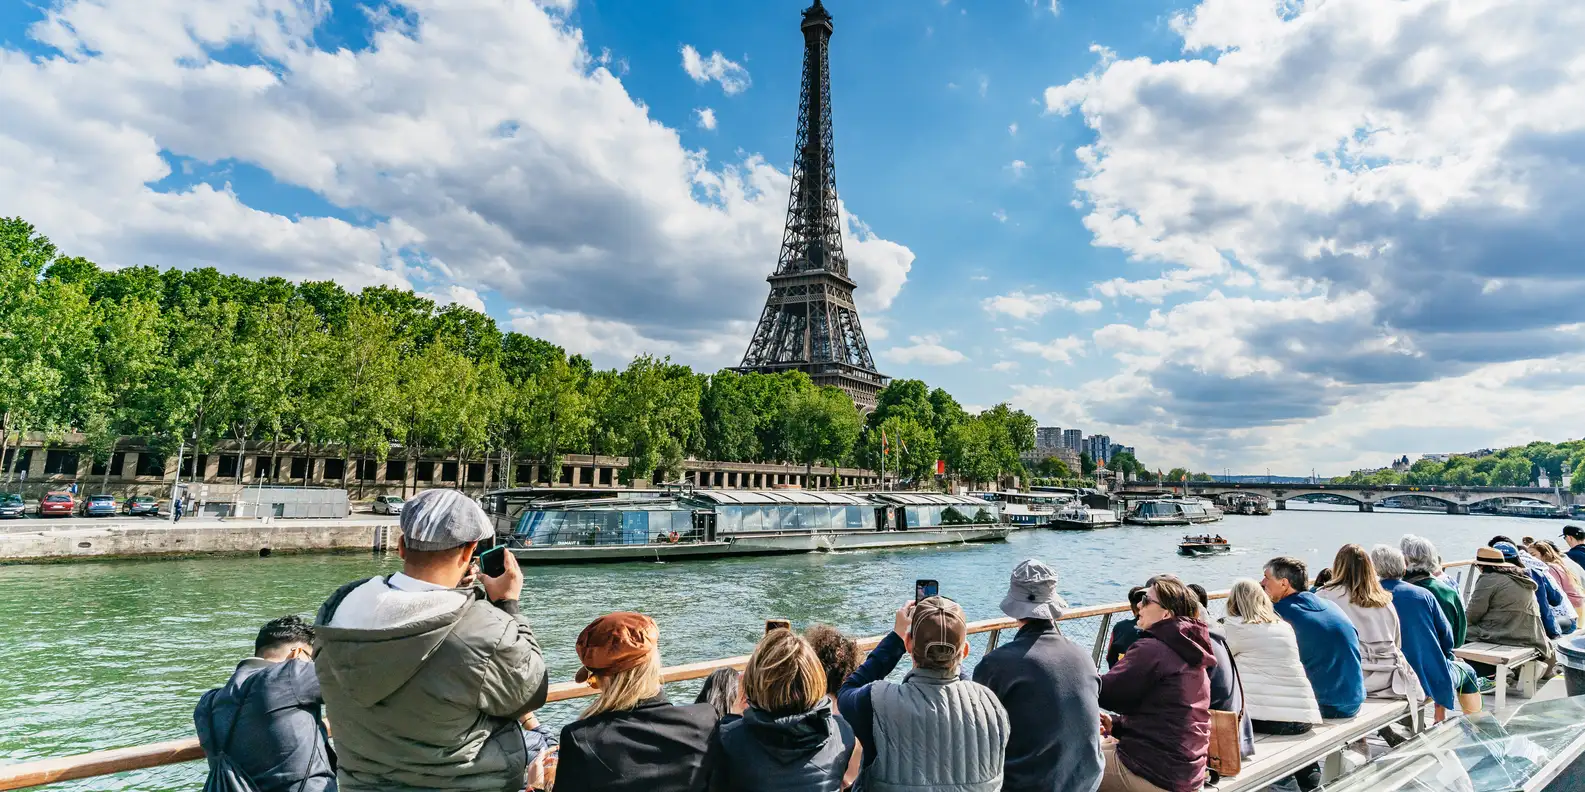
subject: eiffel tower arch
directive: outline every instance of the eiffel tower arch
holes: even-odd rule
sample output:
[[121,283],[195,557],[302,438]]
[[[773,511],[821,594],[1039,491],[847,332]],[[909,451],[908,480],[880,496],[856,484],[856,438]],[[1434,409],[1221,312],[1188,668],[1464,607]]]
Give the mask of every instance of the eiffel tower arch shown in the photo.
[[878,392],[889,380],[876,370],[852,296],[857,284],[850,278],[842,241],[835,179],[828,53],[833,21],[820,0],[802,12],[801,28],[805,43],[796,145],[786,225],[776,268],[768,279],[771,291],[738,371],[770,373],[792,370],[805,371],[816,384],[840,387],[864,410],[874,409]]

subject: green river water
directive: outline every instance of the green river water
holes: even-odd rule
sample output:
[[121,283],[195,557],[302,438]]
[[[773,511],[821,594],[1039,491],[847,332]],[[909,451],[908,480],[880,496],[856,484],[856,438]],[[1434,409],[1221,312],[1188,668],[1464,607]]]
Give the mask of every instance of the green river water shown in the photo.
[[[667,665],[748,653],[769,617],[789,617],[798,628],[820,620],[860,636],[888,630],[894,609],[911,598],[915,578],[933,578],[976,619],[995,617],[1010,568],[1023,558],[1039,557],[1059,570],[1061,590],[1073,606],[1115,602],[1153,573],[1172,572],[1216,590],[1240,576],[1259,577],[1263,562],[1274,555],[1295,554],[1319,569],[1342,543],[1396,543],[1405,532],[1430,537],[1448,560],[1467,558],[1492,535],[1554,537],[1563,524],[1557,521],[1397,512],[1361,513],[1315,505],[1259,517],[1231,517],[1207,528],[1228,538],[1237,549],[1226,556],[1191,559],[1175,555],[1182,529],[1129,527],[1092,532],[1020,531],[1003,544],[692,562],[527,568],[522,602],[545,650],[553,681],[568,680],[577,666],[573,640],[590,618],[615,610],[640,610],[660,624],[662,654]],[[345,554],[0,566],[0,762],[13,762],[192,736],[191,710],[201,692],[224,681],[238,660],[251,654],[252,641],[262,622],[291,612],[311,616],[324,597],[344,582],[400,568],[395,555]],[[54,786],[58,789],[150,790],[195,789],[202,785],[203,764],[192,763]],[[577,703],[562,703],[541,713],[547,722],[560,725],[575,715]],[[1095,621],[1064,624],[1069,637],[1091,643],[1098,625]],[[694,691],[677,685],[674,700]]]

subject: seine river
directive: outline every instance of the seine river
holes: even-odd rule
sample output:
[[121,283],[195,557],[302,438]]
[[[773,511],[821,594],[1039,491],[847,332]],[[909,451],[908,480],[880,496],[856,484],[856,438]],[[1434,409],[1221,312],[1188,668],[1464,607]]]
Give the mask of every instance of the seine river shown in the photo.
[[[1366,513],[1313,505],[1264,517],[1231,517],[1208,528],[1228,538],[1238,549],[1226,556],[1192,559],[1175,555],[1181,529],[1128,527],[1092,532],[1021,531],[1004,543],[960,547],[678,563],[528,568],[522,605],[547,653],[553,680],[567,680],[578,666],[573,647],[577,633],[594,616],[614,610],[640,610],[661,625],[661,649],[667,665],[748,653],[768,617],[788,617],[799,627],[821,620],[860,636],[887,631],[895,609],[910,598],[915,578],[938,578],[942,592],[963,604],[971,619],[995,617],[1009,569],[1023,558],[1038,557],[1059,570],[1062,591],[1072,605],[1117,602],[1152,573],[1171,572],[1216,590],[1242,575],[1258,578],[1265,559],[1291,553],[1319,569],[1343,543],[1396,543],[1405,532],[1432,538],[1447,560],[1468,558],[1493,535],[1554,537],[1562,522],[1498,517],[1399,512]],[[289,613],[311,615],[326,595],[344,582],[399,568],[396,556],[344,555],[0,566],[0,763],[192,736],[191,710],[201,692],[222,683],[238,660],[251,654],[252,638],[263,621]],[[193,763],[58,786],[62,789],[164,790],[202,785],[202,764]],[[1096,623],[1070,623],[1063,628],[1075,640],[1093,641]],[[542,714],[553,725],[574,716],[575,704],[564,703]],[[679,686],[674,699],[693,692]]]

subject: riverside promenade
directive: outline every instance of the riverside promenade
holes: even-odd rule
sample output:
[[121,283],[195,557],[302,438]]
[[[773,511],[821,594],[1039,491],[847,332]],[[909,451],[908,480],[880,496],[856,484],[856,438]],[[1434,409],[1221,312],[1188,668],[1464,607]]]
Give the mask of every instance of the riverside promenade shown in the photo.
[[329,519],[241,518],[190,518],[174,524],[165,519],[120,517],[98,518],[31,519],[0,522],[0,563],[23,563],[97,559],[215,555],[268,555],[283,553],[364,550],[381,550],[394,546],[397,518],[365,515]]

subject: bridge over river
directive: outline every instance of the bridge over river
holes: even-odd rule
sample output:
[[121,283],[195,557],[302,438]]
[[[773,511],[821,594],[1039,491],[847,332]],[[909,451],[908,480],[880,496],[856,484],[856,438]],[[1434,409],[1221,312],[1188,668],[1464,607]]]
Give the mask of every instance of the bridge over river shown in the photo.
[[1273,500],[1276,509],[1285,509],[1289,499],[1309,500],[1325,496],[1340,498],[1357,504],[1360,512],[1370,512],[1383,501],[1408,495],[1439,502],[1445,505],[1449,514],[1469,514],[1471,507],[1492,501],[1523,500],[1542,501],[1559,507],[1572,504],[1573,496],[1553,488],[1527,487],[1475,487],[1396,485],[1369,486],[1340,484],[1219,482],[1215,481],[1186,481],[1173,486],[1164,482],[1131,482],[1118,491],[1122,495],[1136,497],[1186,492],[1191,495],[1213,498],[1222,493],[1241,492],[1261,495]]

